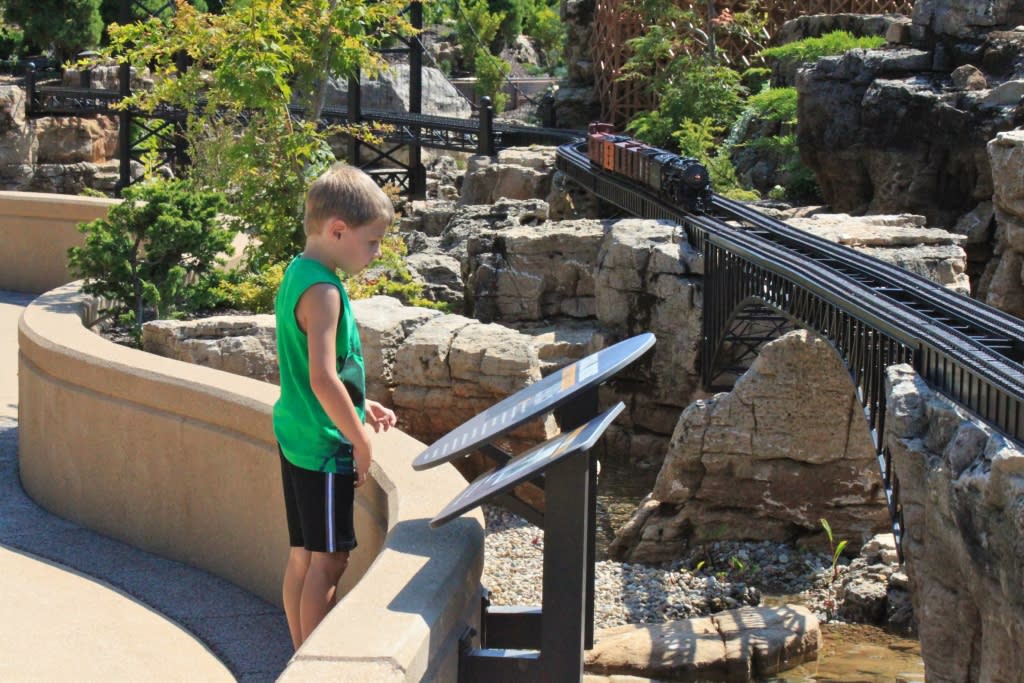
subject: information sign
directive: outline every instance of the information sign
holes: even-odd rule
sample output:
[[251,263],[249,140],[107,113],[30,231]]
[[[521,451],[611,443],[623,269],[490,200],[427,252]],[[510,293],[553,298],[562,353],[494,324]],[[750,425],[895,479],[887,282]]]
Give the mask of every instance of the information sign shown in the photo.
[[624,404],[620,402],[613,407],[573,430],[555,437],[513,458],[503,467],[481,476],[449,503],[430,523],[431,527],[438,527],[472,509],[489,499],[507,491],[524,482],[537,477],[544,469],[578,452],[589,450],[624,408]]
[[571,364],[526,387],[472,418],[434,443],[419,455],[413,462],[414,469],[423,470],[452,460],[477,449],[501,435],[518,427],[539,415],[562,406],[583,392],[600,384],[643,355],[655,342],[654,334],[644,333],[618,343]]

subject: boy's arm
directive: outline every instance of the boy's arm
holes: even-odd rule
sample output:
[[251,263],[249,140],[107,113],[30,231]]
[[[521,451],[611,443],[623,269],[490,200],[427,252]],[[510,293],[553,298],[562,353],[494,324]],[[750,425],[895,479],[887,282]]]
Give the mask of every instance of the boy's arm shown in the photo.
[[296,307],[296,319],[307,336],[311,388],[325,411],[344,436],[352,443],[356,474],[356,487],[364,482],[372,457],[372,451],[368,436],[361,422],[347,390],[337,374],[336,336],[341,310],[340,294],[336,287],[328,284],[317,284],[309,288],[301,297]]

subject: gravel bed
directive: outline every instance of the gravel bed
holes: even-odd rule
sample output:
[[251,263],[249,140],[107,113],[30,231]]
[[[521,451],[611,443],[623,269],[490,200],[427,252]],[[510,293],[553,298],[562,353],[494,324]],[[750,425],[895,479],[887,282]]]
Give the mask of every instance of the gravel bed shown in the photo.
[[[693,550],[680,560],[658,565],[635,564],[606,560],[595,563],[595,628],[604,628],[626,624],[653,623],[699,616],[747,605],[761,605],[764,596],[772,603],[785,595],[785,601],[805,605],[823,620],[834,620],[835,592],[831,586],[831,559],[826,555],[785,544],[762,542],[714,542]],[[492,604],[525,606],[542,604],[542,565],[544,545],[544,531],[499,507],[484,506],[486,524],[485,561],[482,583],[491,593]]]

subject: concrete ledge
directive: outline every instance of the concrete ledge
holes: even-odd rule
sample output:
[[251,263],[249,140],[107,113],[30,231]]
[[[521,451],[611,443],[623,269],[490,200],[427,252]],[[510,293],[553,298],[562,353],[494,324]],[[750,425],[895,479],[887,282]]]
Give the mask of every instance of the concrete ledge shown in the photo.
[[4,245],[0,275],[0,289],[38,293],[62,285],[71,279],[67,266],[67,249],[84,244],[84,237],[77,229],[77,224],[106,216],[111,206],[117,204],[120,200],[25,192],[0,192],[0,244]]
[[[261,382],[128,349],[102,339],[82,325],[90,314],[89,301],[73,283],[45,293],[27,308],[19,324],[19,457],[22,481],[27,493],[53,513],[157,554],[207,569],[277,604],[288,544],[270,414],[278,388]],[[371,482],[357,496],[356,524],[360,542],[340,587],[345,597],[293,659],[281,680],[454,681],[459,634],[477,619],[479,582],[483,559],[482,518],[478,512],[433,531],[426,522],[466,485],[453,467],[414,473],[410,464],[423,445],[395,429],[376,438]]]

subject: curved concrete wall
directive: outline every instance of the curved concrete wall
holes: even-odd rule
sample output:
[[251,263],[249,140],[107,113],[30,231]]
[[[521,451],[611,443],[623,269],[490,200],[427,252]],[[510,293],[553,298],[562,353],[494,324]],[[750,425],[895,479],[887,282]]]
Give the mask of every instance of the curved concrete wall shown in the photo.
[[[27,308],[19,324],[19,465],[24,488],[37,502],[54,513],[154,553],[209,570],[277,604],[287,546],[276,451],[270,417],[276,386],[114,345],[87,329],[91,301],[72,284],[45,293]],[[482,518],[478,512],[431,531],[427,521],[464,488],[465,482],[452,467],[414,473],[409,463],[424,446],[394,429],[376,436],[372,479],[357,495],[356,523],[360,542],[340,587],[345,597],[296,655],[281,678],[285,680],[448,681],[456,679],[458,636],[478,618],[483,549]],[[30,282],[16,281],[2,286],[31,292]],[[7,270],[13,251],[0,254],[0,270]]]
[[0,289],[38,293],[60,286],[71,279],[67,267],[67,249],[84,244],[84,239],[77,229],[77,224],[106,216],[109,208],[120,200],[24,192],[0,192],[0,243],[3,247],[0,272]]

